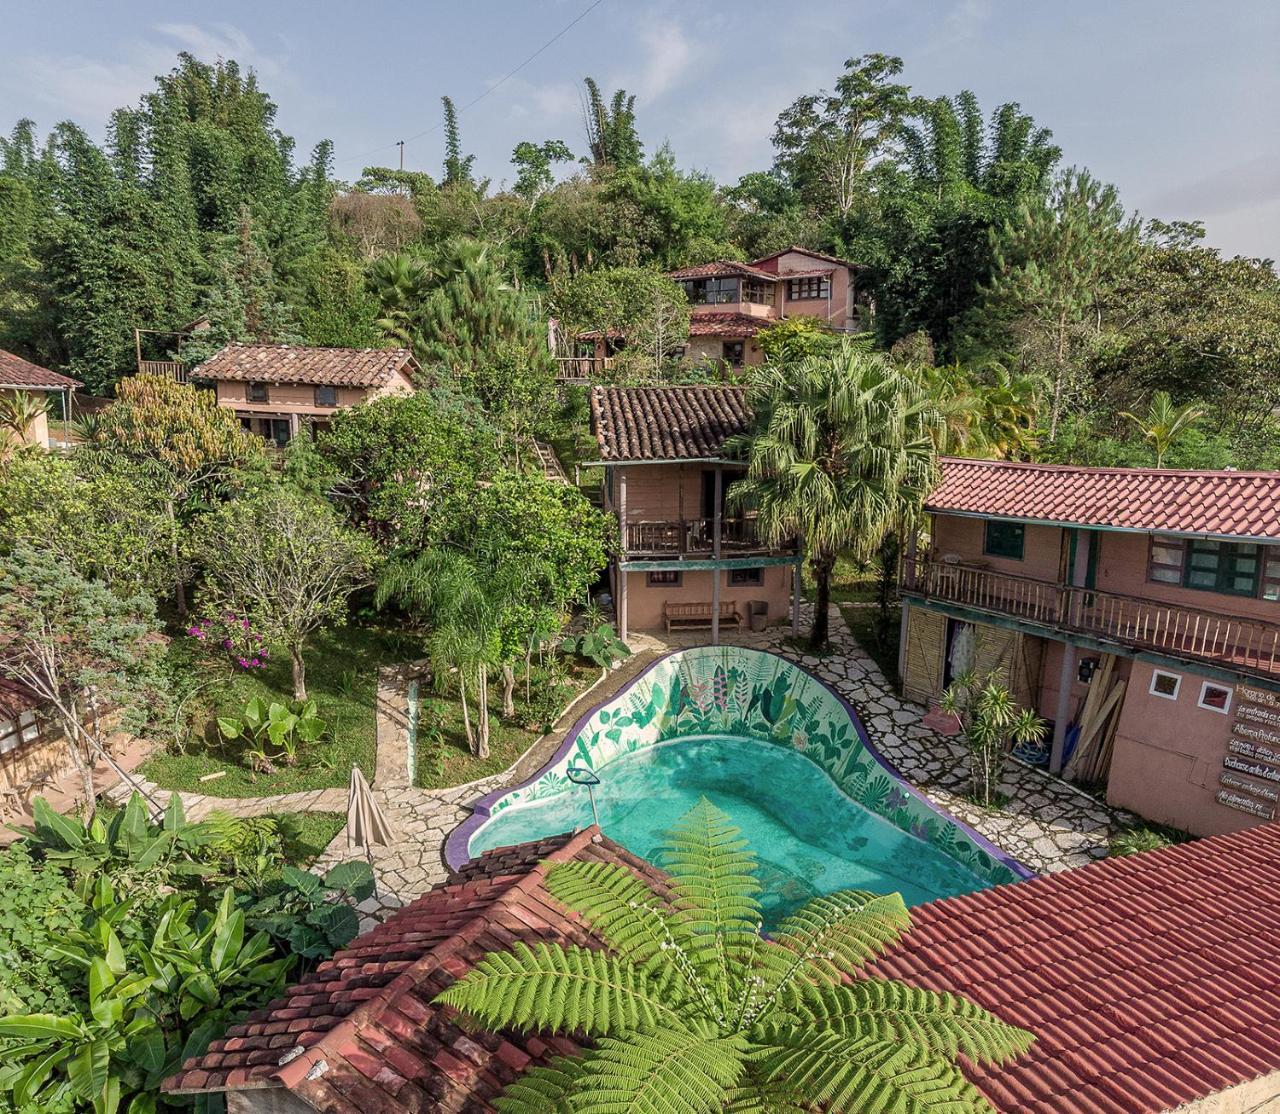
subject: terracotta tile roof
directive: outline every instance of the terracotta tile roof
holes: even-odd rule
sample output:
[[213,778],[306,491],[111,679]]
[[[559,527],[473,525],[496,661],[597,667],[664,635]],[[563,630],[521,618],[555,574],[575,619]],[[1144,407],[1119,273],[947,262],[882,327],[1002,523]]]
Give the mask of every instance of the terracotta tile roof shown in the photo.
[[79,381],[64,375],[51,371],[7,351],[0,350],[0,388],[13,388],[43,390],[65,390],[78,388],[83,385]]
[[751,419],[741,387],[686,386],[682,387],[593,387],[590,400],[593,429],[605,462],[621,461],[714,459],[721,455],[726,438],[747,431]]
[[734,277],[741,276],[755,278],[771,282],[777,281],[777,275],[750,265],[734,261],[720,260],[709,263],[682,268],[667,273],[667,277],[674,280],[719,277]]
[[408,373],[417,366],[409,349],[367,349],[233,344],[223,348],[192,371],[192,378],[209,381],[223,380],[367,387],[384,386],[398,371]]
[[43,701],[35,691],[24,685],[6,678],[0,677],[0,719],[14,720],[24,712],[34,710],[40,707]]
[[162,1087],[170,1093],[195,1093],[246,1088],[285,1088],[317,1109],[336,1114],[402,1111],[492,1111],[491,1101],[523,1068],[578,1050],[568,1039],[470,1031],[458,1023],[454,1011],[434,1006],[432,1000],[488,952],[507,948],[517,940],[600,946],[576,915],[568,914],[542,890],[543,860],[610,861],[627,867],[661,884],[662,874],[589,828],[584,832],[490,852],[343,949],[276,1000],[235,1025],[201,1057],[189,1060]]
[[690,337],[701,336],[721,336],[739,338],[753,337],[763,328],[774,323],[774,319],[757,317],[743,313],[708,310],[694,312],[690,319],[689,333]]
[[[960,993],[1038,1035],[1031,1052],[1004,1068],[963,1067],[999,1111],[1021,1114],[1155,1114],[1280,1069],[1280,825],[1268,825],[915,907],[912,930],[866,973]],[[489,853],[343,950],[279,1000],[232,1029],[164,1087],[179,1092],[282,1086],[326,1114],[366,1111],[491,1111],[493,1097],[526,1066],[576,1048],[569,1040],[466,1031],[430,1001],[484,953],[519,938],[597,943],[576,918],[563,912],[540,888],[542,859],[590,858],[623,863],[660,883],[660,872],[589,831]]]
[[1042,465],[943,458],[941,482],[925,502],[927,510],[1131,530],[1280,540],[1280,472],[1192,471]]
[[[752,266],[757,267],[776,261],[783,255],[795,253],[806,255],[812,258],[822,260],[855,270],[859,269],[859,265],[843,258],[810,250],[801,246],[793,246],[752,261]],[[775,272],[783,276],[799,273],[797,272]]]
[[1001,1070],[966,1066],[966,1071],[999,1110],[1033,1114],[1154,1114],[1280,1069],[1280,825],[1271,825],[1096,864],[912,909],[913,927],[894,950],[877,961],[867,973],[963,994],[1007,1020],[1036,1032],[1038,1040],[1029,1053]]

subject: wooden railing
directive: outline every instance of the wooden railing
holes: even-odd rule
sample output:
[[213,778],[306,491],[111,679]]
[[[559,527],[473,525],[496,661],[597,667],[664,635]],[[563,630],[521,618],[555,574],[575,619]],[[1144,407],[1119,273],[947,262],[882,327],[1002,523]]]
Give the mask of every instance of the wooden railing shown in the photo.
[[923,561],[904,563],[903,590],[929,598],[954,603],[1142,648],[1203,660],[1268,675],[1280,675],[1280,624],[1244,619],[1155,600],[1079,587],[1073,587],[957,564]]
[[557,367],[556,380],[562,382],[584,382],[600,376],[613,368],[613,357],[583,356],[581,357],[560,357],[556,359]]
[[[652,520],[627,522],[624,532],[624,550],[631,556],[654,556],[696,554],[710,554],[714,552],[714,520],[709,518],[686,520]],[[721,521],[721,555],[739,556],[745,553],[791,553],[795,551],[794,541],[774,546],[763,541],[758,532],[756,519],[752,517],[726,518]]]
[[188,368],[184,363],[176,361],[138,360],[138,373],[157,375],[174,379],[177,383],[186,383],[188,379]]

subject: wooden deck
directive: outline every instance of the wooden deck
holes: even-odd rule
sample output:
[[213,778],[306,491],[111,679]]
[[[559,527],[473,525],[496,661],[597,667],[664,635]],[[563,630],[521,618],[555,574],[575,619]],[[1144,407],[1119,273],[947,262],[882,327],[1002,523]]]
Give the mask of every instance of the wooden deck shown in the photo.
[[557,382],[569,384],[585,384],[602,379],[613,369],[613,357],[602,357],[586,356],[584,357],[559,357],[555,360],[557,365],[556,378]]
[[1280,623],[1269,623],[1132,596],[1047,582],[959,564],[908,560],[904,568],[903,589],[905,593],[1002,615],[1063,631],[1087,635],[1135,648],[1152,650],[1280,679]]

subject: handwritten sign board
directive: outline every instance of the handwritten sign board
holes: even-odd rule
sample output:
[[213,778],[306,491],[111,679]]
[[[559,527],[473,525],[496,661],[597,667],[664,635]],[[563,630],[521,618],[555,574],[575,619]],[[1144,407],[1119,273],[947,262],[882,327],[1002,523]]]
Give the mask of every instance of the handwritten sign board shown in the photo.
[[1223,768],[1215,798],[1219,804],[1267,820],[1274,819],[1276,806],[1280,799],[1280,694],[1250,685],[1236,686],[1235,712],[1222,763]]
[[1250,797],[1228,789],[1221,789],[1216,793],[1216,798],[1219,803],[1262,819],[1270,820],[1274,818],[1275,811],[1274,807]]
[[1233,773],[1223,772],[1220,776],[1220,782],[1223,786],[1248,792],[1257,797],[1274,802],[1280,800],[1280,789],[1250,781]]

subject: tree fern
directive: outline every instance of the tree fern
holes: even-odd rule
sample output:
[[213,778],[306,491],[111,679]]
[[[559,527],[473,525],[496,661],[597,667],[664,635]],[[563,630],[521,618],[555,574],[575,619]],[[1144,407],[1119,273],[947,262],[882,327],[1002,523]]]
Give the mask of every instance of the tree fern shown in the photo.
[[910,926],[901,896],[845,891],[817,898],[783,921],[771,939],[762,935],[755,859],[728,818],[704,799],[670,832],[661,860],[669,872],[669,884],[656,891],[638,876],[616,864],[572,862],[552,864],[545,882],[549,894],[587,920],[609,952],[545,943],[487,956],[438,999],[493,1027],[565,1033],[596,1040],[579,1058],[560,1059],[526,1073],[508,1088],[497,1104],[503,1114],[784,1114],[818,1110],[856,1114],[960,1114],[991,1108],[955,1065],[955,1057],[1000,1064],[1028,1050],[1033,1036],[954,995],[878,980],[847,980]]

